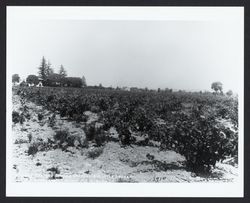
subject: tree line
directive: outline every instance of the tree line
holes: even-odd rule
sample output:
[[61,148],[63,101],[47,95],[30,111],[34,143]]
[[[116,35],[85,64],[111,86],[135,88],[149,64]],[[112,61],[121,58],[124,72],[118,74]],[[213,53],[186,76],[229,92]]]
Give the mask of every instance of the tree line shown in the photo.
[[[42,57],[41,63],[39,67],[38,68],[38,75],[32,75],[34,74],[29,75],[26,79],[26,82],[24,81],[19,84],[22,85],[29,85],[27,84],[34,85],[38,85],[39,83],[43,85],[44,86],[50,86],[54,87],[58,86],[69,87],[85,87],[87,86],[85,77],[83,76],[82,78],[78,77],[69,77],[67,76],[67,72],[62,64],[60,67],[58,73],[55,73],[54,69],[52,67],[51,63],[44,58],[46,57]],[[19,82],[20,78],[18,74],[14,74],[12,77],[12,81],[14,84]]]
[[[37,85],[40,83],[44,86],[50,86],[54,87],[58,86],[67,87],[86,87],[87,85],[86,80],[84,76],[81,77],[83,78],[77,77],[69,77],[67,76],[67,72],[62,64],[60,67],[58,73],[55,73],[50,62],[46,60],[44,56],[43,55],[40,66],[38,68],[38,76],[36,75],[30,75],[26,78],[26,82],[24,81],[19,85],[26,85],[28,84]],[[223,85],[221,82],[217,81],[218,82],[213,82],[211,85],[211,89],[213,90],[215,94],[224,94],[223,91]],[[19,75],[18,74],[14,74],[13,76],[12,74],[12,81],[15,85],[15,83],[19,83],[20,79]],[[227,94],[225,95],[232,96],[233,94],[232,89],[225,93]],[[130,91],[139,91],[143,89],[141,89],[134,87],[135,88],[130,88]],[[94,88],[104,88],[100,82],[99,86],[94,86]],[[165,92],[166,91],[172,92],[172,89],[170,89],[166,88]],[[157,92],[161,92],[162,91],[159,87],[157,91]],[[122,90],[122,88],[117,87],[116,89],[118,90]],[[148,88],[145,88],[144,91],[148,91]]]

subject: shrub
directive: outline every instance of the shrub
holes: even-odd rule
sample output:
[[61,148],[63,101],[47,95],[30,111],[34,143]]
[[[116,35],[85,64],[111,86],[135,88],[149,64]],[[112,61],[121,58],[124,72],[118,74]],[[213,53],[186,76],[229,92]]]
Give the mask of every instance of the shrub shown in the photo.
[[42,151],[49,150],[51,146],[50,146],[48,142],[44,142],[41,138],[38,142],[34,142],[30,143],[29,147],[28,148],[28,152],[27,150],[28,155],[32,155],[34,156],[38,151]]
[[60,145],[61,144],[68,141],[69,136],[69,132],[66,130],[60,130],[59,132],[58,130],[54,136],[54,139],[55,141],[59,141]]
[[21,125],[22,124],[25,122],[25,117],[23,113],[21,113],[19,118],[21,119],[19,121]]
[[14,143],[15,144],[23,144],[29,142],[27,140],[21,139],[16,139]]
[[25,118],[29,120],[30,120],[31,116],[29,113],[25,113]]
[[29,84],[33,84],[37,85],[39,82],[39,80],[37,76],[35,75],[30,75],[26,78],[26,82]]
[[55,119],[56,115],[54,114],[50,117],[49,118],[49,122],[48,120],[49,126],[49,127],[53,127],[55,125],[56,121]]
[[132,119],[133,123],[134,130],[139,131],[146,131],[146,132],[150,130],[153,126],[154,124],[152,120],[152,115],[149,115],[149,114],[144,108],[140,107],[141,108],[137,108],[134,112],[133,121]]
[[44,118],[43,114],[39,113],[38,114],[38,121],[40,121]]
[[52,167],[46,170],[49,171],[51,176],[50,175],[50,179],[56,179],[56,174],[60,174],[60,169],[59,171],[58,167]]
[[129,125],[128,124],[124,122],[120,122],[116,127],[117,133],[118,131],[120,141],[122,145],[129,145],[131,142],[131,133],[129,129]]
[[82,120],[83,122],[87,122],[89,117],[87,115],[83,114],[82,116]]
[[30,155],[34,156],[38,151],[38,143],[32,143],[28,148],[28,152],[27,150],[28,155]]
[[195,117],[197,118],[190,118],[191,122],[187,122],[187,120],[180,120],[176,122],[171,140],[173,149],[181,154],[185,156],[187,163],[187,167],[196,172],[209,172],[212,166],[214,167],[217,161],[225,159],[228,156],[232,156],[236,155],[238,151],[237,146],[237,134],[236,134],[218,123],[212,118]]
[[100,156],[103,152],[103,148],[102,147],[100,148],[95,148],[89,151],[88,150],[87,157],[93,159],[94,159]]
[[106,102],[103,98],[101,99],[100,100],[98,105],[101,111],[106,111],[107,110],[109,106],[107,102],[107,100]]
[[95,134],[95,130],[96,132],[95,127],[95,123],[92,123],[89,125],[84,126],[83,130],[84,130],[87,140],[90,141],[94,140]]
[[32,140],[32,134],[30,133],[29,132],[28,136],[29,144]]
[[115,181],[115,182],[122,183],[132,183],[137,181],[134,180],[130,177],[120,177],[116,180]]
[[91,107],[90,111],[94,113],[96,113],[100,112],[100,108],[97,106],[91,106]]
[[81,147],[86,148],[90,147],[89,146],[89,144],[87,140],[88,139],[84,139],[82,143],[81,142]]
[[12,120],[15,124],[19,122],[20,122],[20,117],[18,112],[14,111],[12,113]]
[[88,116],[80,114],[73,114],[73,120],[77,122],[78,123],[83,122],[87,122],[88,118]]
[[95,142],[97,146],[101,146],[106,140],[106,134],[102,126],[97,127],[96,124],[97,123],[91,123],[91,124],[84,127],[83,130],[84,130],[86,135],[87,141],[93,141]]
[[98,146],[104,145],[102,144],[105,143],[106,139],[106,135],[102,127],[100,127],[96,129],[95,136],[94,140],[97,145]]

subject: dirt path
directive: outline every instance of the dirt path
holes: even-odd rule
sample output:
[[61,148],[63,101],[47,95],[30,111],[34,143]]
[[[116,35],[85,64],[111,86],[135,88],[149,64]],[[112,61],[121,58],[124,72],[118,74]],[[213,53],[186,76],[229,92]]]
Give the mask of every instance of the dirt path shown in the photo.
[[[233,181],[237,176],[237,168],[227,164],[218,163],[210,177],[201,177],[195,176],[190,172],[188,172],[182,164],[186,159],[173,151],[159,151],[158,147],[133,145],[126,147],[121,147],[119,142],[107,142],[103,147],[94,147],[90,142],[88,148],[79,148],[78,143],[73,147],[67,147],[66,151],[59,148],[52,148],[40,151],[33,155],[28,155],[27,151],[30,145],[37,142],[44,143],[48,142],[48,139],[52,139],[56,131],[60,129],[67,129],[72,134],[78,136],[84,140],[85,136],[80,124],[60,118],[60,116],[56,115],[54,127],[50,127],[48,123],[49,118],[53,114],[42,107],[30,102],[26,102],[30,119],[25,121],[22,125],[20,123],[12,125],[13,157],[13,181],[19,182],[28,181],[36,182],[41,181],[85,182],[176,182],[225,181]],[[21,105],[19,96],[13,94],[13,110],[20,112]],[[52,175],[47,169],[55,167],[61,172],[56,175],[56,179],[51,179]],[[87,111],[89,118],[88,122],[96,120],[97,115]],[[38,122],[38,114],[45,116]],[[99,156],[91,158],[92,153],[97,153]],[[113,137],[117,137],[116,132],[113,132]],[[151,158],[146,155],[150,154]]]

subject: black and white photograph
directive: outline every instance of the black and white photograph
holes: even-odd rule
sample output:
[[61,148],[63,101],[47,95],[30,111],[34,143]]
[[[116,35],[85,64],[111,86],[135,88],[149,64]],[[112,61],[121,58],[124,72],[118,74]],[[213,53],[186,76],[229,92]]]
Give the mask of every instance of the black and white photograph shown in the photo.
[[[18,195],[51,196],[56,195],[71,196],[117,196],[232,196],[239,197],[243,195],[243,133],[244,9],[240,7],[48,7],[8,6],[7,11],[7,158],[6,178],[8,195]],[[191,193],[199,188],[201,192]],[[222,187],[226,190],[217,190]]]

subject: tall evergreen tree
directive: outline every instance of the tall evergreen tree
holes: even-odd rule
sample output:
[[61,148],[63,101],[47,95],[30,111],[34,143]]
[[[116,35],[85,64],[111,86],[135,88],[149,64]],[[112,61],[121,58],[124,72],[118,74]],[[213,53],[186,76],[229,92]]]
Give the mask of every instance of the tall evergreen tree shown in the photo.
[[38,74],[39,74],[39,78],[44,81],[45,81],[46,77],[46,71],[47,63],[45,58],[43,55],[41,63],[38,69],[39,69]]
[[62,64],[60,67],[59,73],[62,77],[66,77],[67,75],[67,73]]
[[52,74],[54,73],[54,71],[51,67],[51,64],[49,60],[46,65],[46,69],[45,74],[46,72],[46,77],[47,77]]
[[84,76],[82,76],[82,86],[85,87],[87,86],[86,80]]
[[45,85],[47,77],[53,73],[54,73],[53,69],[51,68],[51,64],[48,60],[48,63],[43,55],[41,63],[38,69],[39,69],[38,73],[39,79],[41,79],[42,80],[44,85]]

